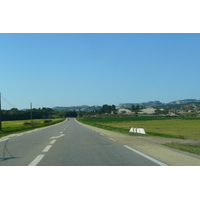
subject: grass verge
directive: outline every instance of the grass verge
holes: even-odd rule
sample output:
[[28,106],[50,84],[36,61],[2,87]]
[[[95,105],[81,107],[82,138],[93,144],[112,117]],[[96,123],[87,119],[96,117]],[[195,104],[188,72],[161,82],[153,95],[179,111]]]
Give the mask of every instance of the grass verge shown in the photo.
[[198,145],[181,144],[176,143],[165,143],[167,144],[162,144],[168,147],[174,148],[179,150],[188,152],[193,154],[200,155],[200,146]]
[[[48,122],[42,119],[35,119],[37,120],[33,120],[33,124],[30,124],[30,120],[28,123],[28,120],[24,120],[8,121],[3,121],[2,124],[2,130],[0,130],[0,138],[4,136],[6,136],[10,134],[18,133],[27,131],[52,125],[59,123],[65,120],[66,119],[52,119],[52,120]],[[30,125],[25,125],[28,124]]]

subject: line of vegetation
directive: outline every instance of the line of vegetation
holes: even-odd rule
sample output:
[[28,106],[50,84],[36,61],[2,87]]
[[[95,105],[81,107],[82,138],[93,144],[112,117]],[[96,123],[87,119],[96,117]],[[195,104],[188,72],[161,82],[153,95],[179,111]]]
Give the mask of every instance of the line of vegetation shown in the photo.
[[26,120],[30,119],[31,114],[29,113],[32,113],[32,119],[44,119],[61,118],[66,117],[66,115],[67,113],[63,111],[56,111],[50,108],[46,108],[44,107],[41,109],[40,107],[39,109],[33,108],[32,111],[30,109],[20,110],[16,109],[18,108],[13,108],[9,110],[2,110],[1,113],[2,121],[19,120]]
[[0,137],[2,137],[11,134],[16,133],[23,132],[40,128],[56,124],[61,122],[65,120],[64,118],[62,118],[57,119],[44,119],[46,120],[41,119],[37,119],[32,121],[32,123],[29,119],[29,121],[25,120],[21,120],[7,121],[3,121],[2,124],[2,130],[0,130]]
[[162,144],[168,147],[174,148],[179,150],[188,152],[193,154],[200,155],[200,147],[199,145],[195,145],[183,144],[176,143],[172,142],[174,143],[170,143]]

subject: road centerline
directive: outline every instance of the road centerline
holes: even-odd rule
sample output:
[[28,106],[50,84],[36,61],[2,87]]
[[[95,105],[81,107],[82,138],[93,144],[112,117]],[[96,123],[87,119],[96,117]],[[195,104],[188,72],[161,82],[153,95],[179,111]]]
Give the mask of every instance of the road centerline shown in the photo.
[[41,161],[44,156],[45,155],[39,155],[27,166],[35,166]]
[[56,140],[52,140],[49,144],[54,144]]
[[51,147],[53,146],[51,145],[47,145],[43,151],[41,152],[48,152]]

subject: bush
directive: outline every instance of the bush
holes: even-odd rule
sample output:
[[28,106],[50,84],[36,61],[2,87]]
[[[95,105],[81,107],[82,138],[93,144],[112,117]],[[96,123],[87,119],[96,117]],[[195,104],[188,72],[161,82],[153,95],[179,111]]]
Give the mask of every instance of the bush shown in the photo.
[[54,121],[51,120],[44,120],[43,124],[44,123],[49,123]]
[[37,125],[42,123],[34,121],[32,122],[24,122],[24,126]]
[[32,124],[28,122],[24,122],[23,126],[24,124],[24,126],[28,126]]

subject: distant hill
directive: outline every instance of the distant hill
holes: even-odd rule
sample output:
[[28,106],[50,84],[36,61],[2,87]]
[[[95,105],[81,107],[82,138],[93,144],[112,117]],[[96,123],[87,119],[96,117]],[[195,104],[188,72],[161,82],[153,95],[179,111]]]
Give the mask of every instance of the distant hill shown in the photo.
[[93,106],[81,105],[83,106],[78,106],[64,107],[60,107],[58,106],[53,108],[53,110],[62,111],[84,111],[89,112],[95,110],[100,110],[101,108],[101,106]]
[[132,105],[139,105],[145,107],[152,107],[169,108],[173,108],[180,109],[181,106],[188,104],[194,104],[198,106],[199,106],[200,102],[200,100],[192,99],[184,99],[186,100],[182,100],[172,101],[168,103],[163,103],[159,101],[153,101],[138,103],[124,103],[118,104],[120,105],[116,107],[119,109],[120,108],[131,108]]
[[177,104],[181,104],[194,103],[200,103],[200,100],[192,99],[184,99],[186,100],[182,100],[172,101],[167,104],[171,104],[174,105]]
[[[134,105],[137,105],[145,107],[152,107],[167,108],[171,109],[172,108],[180,109],[181,106],[187,104],[195,104],[198,106],[200,106],[200,100],[192,99],[184,99],[186,100],[182,100],[172,101],[168,103],[163,103],[159,101],[152,101],[137,103],[120,103],[117,107],[116,105],[116,109],[125,108],[131,108],[133,104]],[[93,106],[83,105],[82,106],[78,106],[64,107],[60,107],[58,106],[53,108],[53,110],[62,111],[84,111],[89,112],[95,110],[100,110],[101,108],[102,107],[97,105]]]
[[145,107],[155,106],[162,105],[166,105],[159,101],[148,101],[150,102],[135,103],[122,103],[117,106],[117,108],[131,108],[133,104],[134,105],[139,105]]

